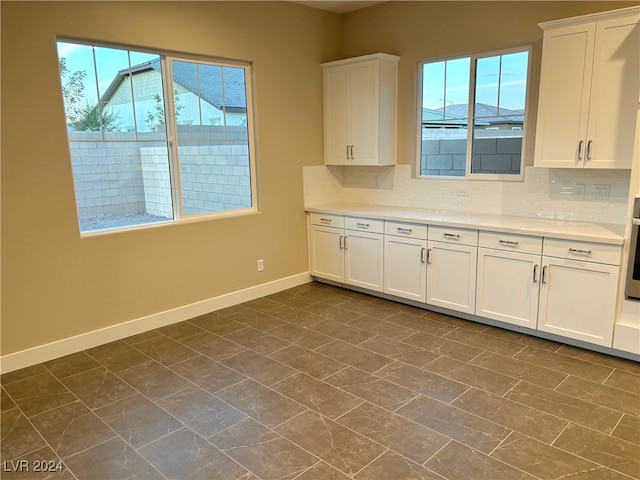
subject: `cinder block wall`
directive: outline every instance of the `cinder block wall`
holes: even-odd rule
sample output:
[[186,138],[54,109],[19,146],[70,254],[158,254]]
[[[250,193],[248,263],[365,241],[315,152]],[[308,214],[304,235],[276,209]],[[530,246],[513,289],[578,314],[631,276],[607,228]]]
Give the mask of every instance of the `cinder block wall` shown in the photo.
[[[473,143],[473,150],[471,170],[475,173],[520,174],[520,163],[522,143],[522,138],[516,137],[498,137],[494,138],[476,138]],[[421,175],[458,176],[464,176],[467,143],[466,139],[448,139],[431,139],[422,141],[421,170]]]
[[[147,133],[138,133],[138,141],[123,141],[132,137],[131,133],[108,132],[109,141],[102,141],[100,132],[69,132],[70,147],[79,217],[83,219],[145,213],[173,219],[168,152],[164,131]],[[243,126],[192,126],[182,125],[178,127],[180,173],[184,214],[187,215],[247,207],[251,207],[250,161],[247,140],[247,128]]]

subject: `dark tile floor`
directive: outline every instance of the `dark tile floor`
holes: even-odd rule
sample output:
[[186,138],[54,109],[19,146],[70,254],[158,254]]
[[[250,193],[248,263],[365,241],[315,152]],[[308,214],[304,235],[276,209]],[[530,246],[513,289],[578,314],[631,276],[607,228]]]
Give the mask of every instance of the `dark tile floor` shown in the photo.
[[2,479],[264,479],[323,479],[394,480],[415,479],[486,480],[537,479],[606,480],[640,478],[640,364],[411,307],[325,285],[313,283],[2,376]]

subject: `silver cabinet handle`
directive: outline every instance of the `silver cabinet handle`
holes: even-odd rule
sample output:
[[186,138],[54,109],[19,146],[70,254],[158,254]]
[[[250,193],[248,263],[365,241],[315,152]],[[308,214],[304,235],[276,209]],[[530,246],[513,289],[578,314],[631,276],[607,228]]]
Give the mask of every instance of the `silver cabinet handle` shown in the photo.
[[580,140],[578,147],[578,159],[581,160],[582,158],[582,150],[584,141],[582,140]]
[[426,248],[422,247],[421,250],[421,263],[426,263]]
[[344,249],[344,236],[340,235],[339,238],[339,247],[340,249]]
[[368,223],[356,223],[357,228],[367,228],[367,230],[370,226],[370,224]]
[[459,234],[443,233],[443,236],[448,238],[452,238],[459,239],[460,237],[460,235]]
[[591,255],[592,251],[590,250],[579,249],[569,248],[568,250],[570,255],[572,254],[576,254],[587,255],[587,256]]
[[355,159],[354,152],[354,145],[351,145],[350,148],[351,158],[352,160]]
[[333,220],[325,218],[320,218],[320,222],[324,224],[331,224]]
[[545,264],[542,269],[541,282],[542,284],[546,284],[547,282],[547,267]]
[[537,278],[538,264],[535,264],[533,270],[533,282],[536,283],[537,283],[538,279]]
[[586,157],[589,161],[591,158],[591,154],[592,140],[589,140],[587,143],[586,153]]
[[432,262],[432,250],[430,247],[428,250],[427,248],[427,253],[426,262],[427,264],[431,264]]
[[344,236],[344,248],[345,250],[348,249],[348,236]]
[[499,244],[502,245],[512,247],[514,247],[518,245],[518,243],[517,241],[499,240]]
[[348,160],[350,159],[349,150],[349,145],[347,145],[346,148],[346,159]]
[[397,227],[397,231],[400,233],[408,234],[412,233],[412,229],[409,228]]

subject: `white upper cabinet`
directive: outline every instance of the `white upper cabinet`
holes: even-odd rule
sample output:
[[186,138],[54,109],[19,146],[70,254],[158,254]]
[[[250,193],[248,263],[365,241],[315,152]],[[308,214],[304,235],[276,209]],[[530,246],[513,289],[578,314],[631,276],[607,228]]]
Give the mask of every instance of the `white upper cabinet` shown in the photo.
[[395,165],[396,139],[397,63],[400,57],[384,54],[375,54],[356,58],[331,62],[323,64],[325,156],[325,165]]
[[635,134],[638,91],[640,86],[640,8],[631,8],[539,24],[544,30],[534,165],[539,167],[574,168],[631,168],[633,145]]

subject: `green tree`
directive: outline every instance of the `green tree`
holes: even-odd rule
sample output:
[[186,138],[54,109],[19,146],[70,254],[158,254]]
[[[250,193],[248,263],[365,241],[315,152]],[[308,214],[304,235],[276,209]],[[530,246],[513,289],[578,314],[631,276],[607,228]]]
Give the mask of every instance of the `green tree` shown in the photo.
[[79,119],[69,124],[77,131],[100,131],[102,126],[103,131],[117,131],[121,130],[121,124],[118,114],[108,110],[109,109],[102,109],[100,118],[99,113],[98,104],[92,104],[87,101],[85,101],[83,105],[78,108]]
[[[158,93],[157,93],[152,96],[156,103],[152,111],[147,112],[147,115],[145,121],[147,127],[150,131],[154,131],[156,125],[164,125],[166,121],[165,118],[164,104],[162,96]],[[180,102],[177,90],[174,90],[174,106],[176,118],[176,123],[179,118],[181,110],[185,107]]]
[[62,91],[65,111],[66,121],[68,125],[81,119],[82,101],[84,98],[84,92],[85,88],[84,81],[87,75],[86,71],[82,70],[70,72],[66,63],[66,58],[62,57],[59,60],[59,67],[62,84]]

